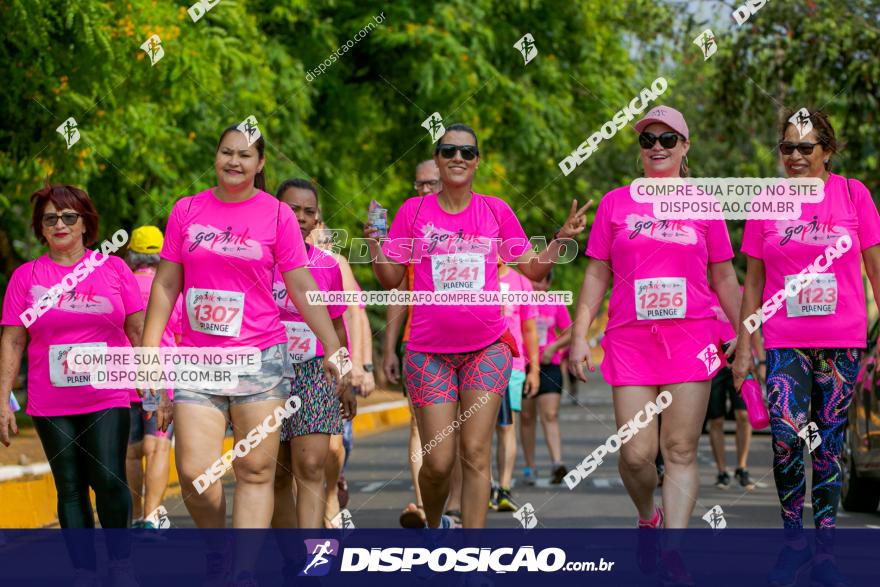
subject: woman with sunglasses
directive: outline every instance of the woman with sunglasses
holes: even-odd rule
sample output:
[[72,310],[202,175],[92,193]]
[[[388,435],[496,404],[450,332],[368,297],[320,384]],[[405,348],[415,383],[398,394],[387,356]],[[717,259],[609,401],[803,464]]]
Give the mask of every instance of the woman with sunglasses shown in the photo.
[[[457,443],[448,430],[461,430],[460,452],[463,467],[462,520],[464,528],[484,527],[490,491],[489,468],[491,441],[500,404],[509,380],[514,342],[506,328],[500,305],[420,305],[413,306],[412,324],[404,364],[405,383],[415,409],[421,440],[441,439],[425,451],[418,479],[429,527],[450,527],[452,519],[442,514],[449,492],[449,484]],[[519,271],[532,280],[543,278],[564,249],[558,239],[570,239],[584,230],[586,205],[579,210],[574,200],[567,220],[547,248],[538,255],[528,245],[528,239],[510,206],[499,198],[472,192],[472,182],[480,161],[476,133],[465,124],[450,125],[433,152],[443,185],[441,192],[408,199],[395,216],[386,242],[380,247],[376,239],[379,232],[369,225],[364,228],[370,245],[374,271],[383,287],[394,288],[402,281],[408,263],[414,266],[413,292],[466,292],[479,298],[480,292],[499,292],[497,259],[517,263]],[[458,418],[459,402],[462,414],[471,414],[468,418]]]
[[[33,207],[32,228],[37,239],[48,246],[48,253],[19,267],[12,275],[4,299],[2,318],[3,331],[0,346],[0,442],[9,447],[9,432],[17,433],[14,416],[9,409],[9,393],[15,383],[25,347],[28,353],[27,413],[31,416],[50,465],[58,497],[57,512],[61,528],[94,528],[94,516],[88,489],[94,490],[101,528],[129,528],[131,520],[132,502],[126,480],[125,460],[130,422],[129,390],[92,387],[90,376],[69,371],[66,357],[71,348],[101,344],[120,347],[139,346],[143,325],[143,304],[135,276],[122,259],[86,248],[98,240],[99,217],[87,193],[71,185],[46,186],[30,196]],[[76,585],[97,585],[95,552],[90,544],[71,540],[68,544],[76,571]],[[107,540],[112,584],[133,584],[121,578],[131,573],[127,562],[131,544],[124,539]],[[67,291],[58,295],[52,288],[61,284]]]
[[[620,448],[619,468],[622,480],[638,512],[638,528],[687,528],[700,488],[696,453],[709,397],[710,380],[720,364],[716,355],[705,356],[707,348],[715,342],[716,329],[710,287],[716,292],[726,315],[733,322],[738,318],[740,291],[731,261],[733,253],[725,223],[720,220],[657,220],[652,204],[635,202],[627,185],[607,193],[599,204],[586,252],[590,258],[577,307],[572,336],[570,368],[581,381],[586,381],[585,364],[594,371],[586,334],[601,305],[609,282],[613,279],[606,330],[602,343],[605,353],[601,372],[612,388],[617,426],[623,426],[668,389],[673,399],[662,413],[663,427],[656,417]],[[660,105],[635,124],[646,178],[677,178],[688,176],[689,128],[680,111]],[[661,552],[662,576],[667,580],[691,580],[676,549]],[[659,448],[665,462],[665,480],[662,486],[663,509],[655,505],[653,494],[659,482],[655,460]],[[650,568],[657,562],[653,547],[640,551],[640,566]]]
[[[848,408],[866,340],[867,320],[861,265],[863,260],[876,300],[880,300],[880,217],[868,189],[859,181],[831,173],[832,159],[839,149],[834,130],[826,114],[816,110],[808,116],[813,129],[803,135],[785,112],[780,130],[779,157],[789,178],[820,178],[824,183],[824,200],[802,205],[800,218],[788,220],[747,220],[741,249],[748,257],[741,316],[761,315],[766,355],[766,378],[774,454],[774,472],[784,526],[792,540],[783,548],[770,582],[783,585],[812,559],[806,543],[797,531],[801,529],[806,486],[801,432],[810,424],[815,425],[821,442],[811,453],[813,476],[811,496],[813,521],[817,529],[835,528],[841,484],[840,458]],[[832,584],[841,579],[831,559],[829,541],[819,539],[811,576],[819,583]],[[749,372],[754,372],[749,339],[741,329],[733,370],[737,389]],[[818,261],[829,246],[846,252],[832,261],[824,272],[813,274],[811,282],[795,292],[798,274]],[[785,292],[784,304],[771,316],[760,307],[777,292]]]
[[[232,424],[237,454],[242,440],[288,402],[291,390],[287,337],[273,294],[273,276],[276,266],[300,315],[322,345],[325,353],[321,366],[328,381],[337,378],[339,394],[346,390],[347,378],[340,380],[338,369],[328,358],[341,348],[326,307],[309,304],[305,295],[318,288],[307,266],[308,254],[291,208],[264,191],[264,139],[250,140],[234,125],[222,132],[214,158],[218,185],[192,196],[182,198],[175,204],[168,221],[160,264],[153,284],[144,332],[144,347],[158,347],[176,298],[183,291],[185,315],[181,347],[255,347],[261,351],[260,372],[253,374],[238,374],[238,386],[231,389],[174,389],[174,414],[178,470],[184,502],[198,528],[225,528],[226,506],[222,485],[204,476],[220,458],[227,422]],[[273,488],[280,431],[263,429],[268,434],[256,445],[248,439],[243,443],[251,449],[231,462],[236,477],[232,526],[236,528],[269,528],[274,502]],[[225,580],[230,562],[237,584],[250,584],[257,551],[238,551],[233,561],[221,534],[205,533],[211,551],[207,556],[209,581]],[[160,427],[164,430],[170,421],[170,404],[163,388],[158,413]]]

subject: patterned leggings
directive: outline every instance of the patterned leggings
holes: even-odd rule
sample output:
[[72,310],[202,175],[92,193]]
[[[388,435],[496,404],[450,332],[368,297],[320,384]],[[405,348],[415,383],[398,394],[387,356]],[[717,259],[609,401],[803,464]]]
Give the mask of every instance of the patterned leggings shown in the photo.
[[483,391],[503,396],[509,382],[512,364],[512,357],[510,348],[506,343],[498,341],[481,350],[464,353],[429,353],[407,350],[404,365],[404,373],[407,391],[410,395],[413,407],[418,407],[434,404],[459,401],[459,391],[465,389]]
[[815,528],[833,528],[835,524],[841,484],[839,457],[841,453],[844,427],[862,354],[862,349],[802,348],[798,349],[767,349],[767,386],[774,455],[774,475],[781,506],[781,513],[785,528],[802,528],[802,515],[806,490],[803,449],[804,441],[797,435],[811,422],[815,424],[820,442],[811,452],[813,474],[811,495]]

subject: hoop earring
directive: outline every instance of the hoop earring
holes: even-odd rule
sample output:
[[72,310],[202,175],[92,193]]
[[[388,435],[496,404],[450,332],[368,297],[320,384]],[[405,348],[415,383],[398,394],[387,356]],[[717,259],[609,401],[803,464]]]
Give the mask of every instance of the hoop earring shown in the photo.
[[689,168],[689,161],[687,155],[684,155],[683,158],[683,162],[685,166]]
[[644,169],[641,156],[639,154],[635,163],[635,168],[638,174],[644,175]]

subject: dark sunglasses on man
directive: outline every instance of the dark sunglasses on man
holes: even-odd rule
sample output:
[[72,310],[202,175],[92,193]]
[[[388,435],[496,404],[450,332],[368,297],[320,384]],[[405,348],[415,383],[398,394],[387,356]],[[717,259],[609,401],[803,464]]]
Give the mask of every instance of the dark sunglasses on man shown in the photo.
[[820,142],[813,143],[807,142],[796,143],[784,141],[779,143],[778,147],[780,152],[784,155],[792,155],[796,148],[800,154],[807,156],[813,153],[815,146],[820,145]]
[[649,132],[642,132],[639,136],[639,141],[641,148],[646,150],[654,147],[658,140],[663,148],[670,149],[676,146],[680,136],[679,134],[671,131],[663,132],[659,136]]
[[480,153],[476,145],[464,145],[440,144],[435,147],[435,154],[439,153],[444,159],[451,159],[455,157],[456,152],[460,152],[462,159],[469,161],[477,157]]
[[44,214],[42,220],[44,227],[51,227],[55,226],[59,218],[60,218],[65,225],[70,226],[76,224],[81,215],[77,213],[64,213],[60,215],[56,214]]

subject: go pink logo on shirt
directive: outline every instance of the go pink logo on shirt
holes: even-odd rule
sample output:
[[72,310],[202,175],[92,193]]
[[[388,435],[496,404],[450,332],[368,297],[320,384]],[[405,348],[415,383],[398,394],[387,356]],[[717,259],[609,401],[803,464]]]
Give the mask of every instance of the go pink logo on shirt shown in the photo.
[[800,220],[780,220],[776,222],[776,230],[782,237],[778,245],[783,246],[793,240],[805,244],[824,247],[835,244],[840,237],[849,233],[845,227],[835,225],[830,222],[819,222],[818,217],[814,215],[810,221]]
[[491,248],[492,238],[471,234],[466,234],[461,230],[455,232],[435,227],[433,223],[427,223],[423,228],[424,238],[428,241],[426,250],[426,254],[439,253],[464,253],[471,252],[483,254],[487,254]]
[[[112,312],[113,308],[109,299],[104,296],[96,295],[92,287],[90,287],[84,290],[75,288],[58,296],[57,302],[54,304],[54,308],[63,311],[88,314],[107,314]],[[39,300],[46,295],[49,289],[43,286],[34,284],[31,288],[31,296],[33,300]]]
[[640,235],[657,241],[688,245],[697,244],[697,235],[693,228],[684,224],[682,220],[657,219],[648,215],[630,214],[626,218],[626,227],[630,231],[629,238],[633,239]]
[[248,228],[241,233],[235,232],[230,225],[223,230],[210,225],[191,224],[188,228],[188,239],[191,243],[189,250],[191,252],[200,247],[216,254],[243,259],[258,260],[263,256],[262,246],[259,242],[248,237]]

